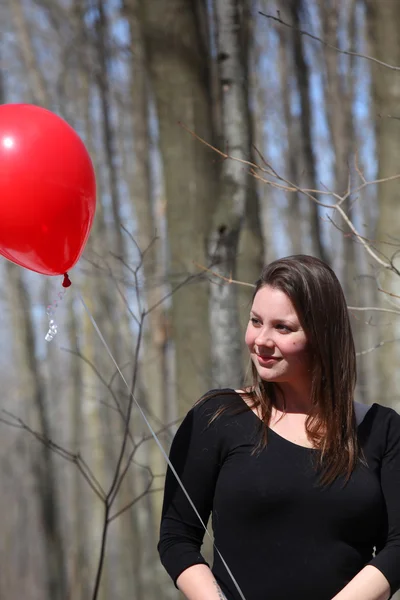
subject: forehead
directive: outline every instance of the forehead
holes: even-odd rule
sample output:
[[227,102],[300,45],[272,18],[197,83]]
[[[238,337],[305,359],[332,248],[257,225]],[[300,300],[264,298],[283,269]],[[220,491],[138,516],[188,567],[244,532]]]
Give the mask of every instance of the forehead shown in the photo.
[[279,318],[288,317],[298,319],[294,306],[288,296],[281,290],[267,286],[263,286],[256,294],[252,306],[252,310],[261,316],[265,315],[269,317],[281,317]]

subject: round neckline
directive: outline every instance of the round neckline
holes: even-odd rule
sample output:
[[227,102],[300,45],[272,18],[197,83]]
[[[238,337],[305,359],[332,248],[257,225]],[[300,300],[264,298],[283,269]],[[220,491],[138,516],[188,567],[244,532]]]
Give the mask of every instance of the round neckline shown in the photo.
[[[268,425],[267,428],[268,431],[281,440],[286,443],[297,448],[300,448],[305,450],[314,452],[318,452],[318,448],[316,448],[299,444],[283,436],[278,433]],[[246,402],[241,395],[237,390],[233,390],[236,396],[238,396],[243,404],[247,407],[248,411],[252,413],[259,423],[262,423],[262,421],[259,417],[251,408]]]

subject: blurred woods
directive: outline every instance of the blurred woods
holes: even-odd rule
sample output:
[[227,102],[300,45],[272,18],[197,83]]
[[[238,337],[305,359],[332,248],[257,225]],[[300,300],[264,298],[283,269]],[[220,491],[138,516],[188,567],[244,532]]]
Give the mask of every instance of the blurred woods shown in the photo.
[[[242,340],[253,286],[230,283],[231,279],[253,285],[264,262],[293,253],[310,253],[326,259],[338,273],[348,298],[359,358],[358,400],[369,404],[376,400],[399,410],[399,279],[398,262],[399,180],[369,184],[399,174],[400,73],[390,66],[400,65],[400,3],[371,0],[1,0],[0,19],[2,23],[0,101],[36,103],[62,115],[83,137],[96,167],[99,203],[94,226],[84,257],[71,274],[73,285],[57,307],[58,337],[49,345],[43,340],[47,329],[46,307],[57,299],[62,283],[1,261],[1,373],[2,389],[0,524],[0,599],[58,600],[175,598],[177,593],[159,565],[156,549],[165,462],[135,405],[130,412],[130,388],[167,450],[176,425],[195,400],[211,387],[240,386],[249,368]],[[81,294],[127,381],[125,386],[80,302]],[[355,54],[369,55],[382,62],[368,60]],[[255,161],[260,170],[240,161]],[[353,51],[344,55],[332,47]],[[100,570],[102,541],[105,552]]]

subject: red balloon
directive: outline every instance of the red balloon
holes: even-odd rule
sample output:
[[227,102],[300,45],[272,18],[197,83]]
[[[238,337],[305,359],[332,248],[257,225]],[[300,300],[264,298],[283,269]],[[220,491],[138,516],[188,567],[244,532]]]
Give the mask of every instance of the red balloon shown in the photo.
[[81,255],[90,232],[95,212],[96,196],[95,174],[90,157],[80,137],[62,118],[41,107],[25,104],[6,104],[0,106],[0,254],[17,264],[37,272],[49,275],[57,275],[65,273],[73,267]]

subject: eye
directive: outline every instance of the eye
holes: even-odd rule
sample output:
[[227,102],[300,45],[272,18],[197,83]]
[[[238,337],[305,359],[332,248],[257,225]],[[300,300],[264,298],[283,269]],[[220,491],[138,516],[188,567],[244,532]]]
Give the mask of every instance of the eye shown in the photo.
[[280,323],[276,325],[276,328],[283,332],[288,333],[293,331],[287,326],[281,323]]
[[260,322],[259,319],[258,319],[254,317],[250,317],[250,321],[253,325],[257,325],[261,323]]

